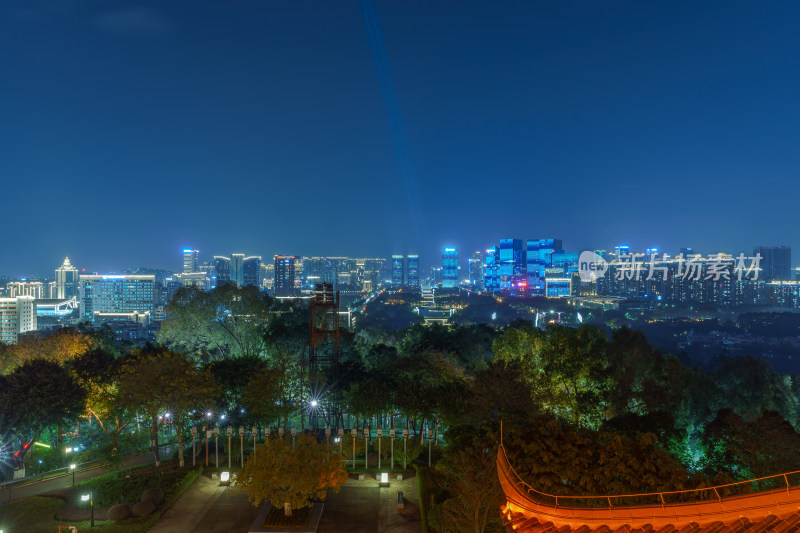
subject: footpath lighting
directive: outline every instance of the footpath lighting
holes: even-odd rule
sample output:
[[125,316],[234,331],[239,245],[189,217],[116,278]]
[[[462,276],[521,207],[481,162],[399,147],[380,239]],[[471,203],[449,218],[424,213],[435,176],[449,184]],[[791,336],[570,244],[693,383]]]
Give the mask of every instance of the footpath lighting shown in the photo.
[[220,476],[220,485],[229,485],[230,483],[230,472],[228,471],[223,471]]
[[383,487],[388,487],[389,485],[388,473],[384,473],[386,472],[380,474],[380,486]]
[[90,490],[90,493],[88,494],[81,495],[81,501],[90,501],[91,517],[90,527],[93,528],[94,524],[94,517],[93,494],[93,490]]
[[69,467],[72,473],[72,485],[74,488],[75,482],[75,474],[76,464],[72,463]]

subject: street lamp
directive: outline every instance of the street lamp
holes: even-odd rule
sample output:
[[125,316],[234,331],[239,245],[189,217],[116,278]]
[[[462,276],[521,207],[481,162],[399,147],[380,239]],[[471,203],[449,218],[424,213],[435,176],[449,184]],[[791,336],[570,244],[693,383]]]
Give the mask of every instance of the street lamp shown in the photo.
[[378,468],[380,471],[381,467],[381,456],[382,436],[383,432],[381,427],[377,429],[378,449]]
[[243,439],[245,432],[244,426],[240,426],[239,430],[240,442],[240,455],[241,465],[243,468]]
[[429,427],[427,431],[428,441],[428,465],[430,468],[431,464],[431,443],[433,435],[433,430]]
[[292,449],[296,448],[295,447],[295,444],[297,431],[295,427],[292,427],[291,429],[292,443]]
[[232,427],[233,426],[228,426],[226,432],[228,439],[228,443],[226,451],[226,453],[228,460],[228,468],[230,471],[231,467],[231,437],[233,432]]
[[214,429],[215,445],[215,467],[217,470],[219,466],[218,463],[218,445],[219,427],[215,425]]
[[394,441],[396,434],[395,428],[393,426],[390,430],[390,436],[391,458],[391,462],[390,469],[394,469],[394,453],[393,449],[394,445]]
[[337,429],[339,447],[340,455],[342,452],[342,439],[344,434],[344,430],[341,427]]
[[252,427],[252,434],[254,446],[253,453],[254,465],[256,461],[255,455],[256,455],[257,434],[258,435],[257,427],[255,425],[253,426]]
[[71,465],[70,463],[70,469],[72,473],[72,485],[74,488],[75,482],[75,474],[76,464],[72,463]]
[[355,469],[356,465],[355,453],[355,449],[357,434],[357,430],[355,427],[351,429],[351,436],[353,452],[352,468]]
[[409,430],[407,427],[403,429],[404,447],[404,463],[403,470],[405,471],[407,467],[407,444],[409,436]]
[[365,442],[365,470],[368,469],[368,439],[370,435],[370,431],[368,426],[365,426],[363,431]]
[[92,529],[94,525],[94,517],[93,494],[93,489],[90,489],[90,493],[88,494],[81,495],[81,501],[89,501],[90,503],[91,515],[91,521],[90,525]]
[[205,445],[206,451],[205,466],[208,467],[208,461],[209,463],[208,456],[208,446],[212,433],[212,431],[206,427],[206,441]]
[[192,436],[193,452],[193,467],[195,466],[196,460],[196,442],[197,428],[196,426],[192,426],[191,431]]

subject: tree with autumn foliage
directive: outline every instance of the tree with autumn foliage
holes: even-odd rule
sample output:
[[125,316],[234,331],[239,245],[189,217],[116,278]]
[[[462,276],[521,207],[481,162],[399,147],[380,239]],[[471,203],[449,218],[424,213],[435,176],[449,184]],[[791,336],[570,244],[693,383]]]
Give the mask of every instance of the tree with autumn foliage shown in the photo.
[[258,506],[265,500],[277,508],[284,508],[286,516],[291,516],[292,510],[302,508],[311,504],[313,500],[325,500],[329,488],[337,493],[348,478],[342,455],[331,449],[323,442],[319,442],[311,435],[304,433],[297,437],[295,446],[283,439],[272,439],[265,445],[260,447],[248,460],[237,478],[237,484],[254,506]]
[[42,359],[60,364],[60,365],[84,353],[97,344],[90,334],[70,328],[63,328],[47,333],[38,333],[21,337],[16,345],[4,346],[0,354],[0,375],[9,373],[19,366],[36,359]]

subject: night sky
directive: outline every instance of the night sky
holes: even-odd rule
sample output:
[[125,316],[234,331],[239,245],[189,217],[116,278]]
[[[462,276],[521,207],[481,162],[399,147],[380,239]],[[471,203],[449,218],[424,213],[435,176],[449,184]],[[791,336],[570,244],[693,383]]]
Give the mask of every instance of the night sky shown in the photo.
[[145,2],[4,0],[0,6],[0,177],[4,221],[0,274],[51,273],[67,254],[78,267],[101,272],[136,266],[181,268],[180,249],[199,248],[202,257],[227,253],[374,256],[419,252],[425,265],[437,262],[443,245],[457,245],[463,257],[504,237],[561,237],[566,249],[609,248],[623,241],[640,248],[752,251],[753,245],[791,245],[800,260],[797,208],[800,183],[800,3],[796,2],[401,1],[173,1]]

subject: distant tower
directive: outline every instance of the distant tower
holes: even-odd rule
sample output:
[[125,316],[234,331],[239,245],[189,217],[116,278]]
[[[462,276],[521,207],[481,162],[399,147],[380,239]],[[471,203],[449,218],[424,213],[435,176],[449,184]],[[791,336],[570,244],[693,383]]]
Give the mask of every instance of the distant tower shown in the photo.
[[[326,397],[322,395],[322,390],[328,389],[325,377],[332,383],[337,383],[339,374],[339,353],[340,339],[339,316],[339,291],[334,291],[332,283],[316,283],[314,298],[309,306],[311,314],[310,335],[310,355],[309,359],[311,372],[310,379],[314,384],[311,391],[312,399],[318,403],[312,406],[310,422],[312,428],[322,427],[323,418],[326,426],[337,427],[339,422],[338,395],[331,389]],[[330,341],[328,346],[322,345]]]
[[61,299],[66,299],[78,296],[79,282],[79,274],[77,269],[70,262],[67,256],[62,265],[55,270],[56,286],[56,293],[55,297]]
[[230,273],[231,281],[240,287],[244,285],[244,264],[245,254],[231,254],[231,266]]
[[399,287],[405,285],[404,273],[405,273],[404,263],[405,263],[403,255],[392,255],[392,286]]
[[295,292],[295,256],[288,256],[274,255],[274,292],[276,297],[281,297],[294,296]]
[[198,250],[188,249],[183,249],[183,273],[193,273],[198,272],[199,254]]
[[453,247],[445,247],[443,251],[442,260],[442,288],[455,288],[458,284],[458,257],[456,249]]
[[409,255],[406,257],[407,275],[407,286],[419,288],[420,284],[419,277],[419,255]]
[[261,264],[262,260],[261,256],[251,256],[244,259],[243,264],[243,286],[251,286],[260,287],[261,283]]
[[760,246],[754,249],[753,255],[761,254],[760,266],[762,270],[760,277],[764,279],[785,280],[792,280],[791,269],[791,248],[787,246],[772,247]]
[[482,266],[483,262],[482,253],[479,251],[474,251],[469,261],[469,283],[471,287],[479,289],[483,288],[483,277]]
[[224,256],[214,256],[214,261],[216,276],[216,286],[220,287],[231,282],[231,259]]

